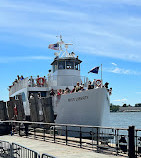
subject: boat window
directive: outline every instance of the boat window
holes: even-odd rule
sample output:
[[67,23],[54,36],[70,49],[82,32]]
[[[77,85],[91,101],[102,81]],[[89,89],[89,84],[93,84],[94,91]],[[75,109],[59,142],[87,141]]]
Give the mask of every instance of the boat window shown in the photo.
[[53,65],[53,71],[54,73],[57,69],[57,63],[56,61]]
[[75,70],[80,70],[80,64],[77,62],[75,62]]
[[69,69],[74,69],[74,62],[72,61],[66,61],[66,68]]
[[41,97],[46,97],[46,92],[44,91],[37,91],[39,92],[35,91],[37,92],[33,91],[30,91],[29,93],[29,97],[30,97],[32,93],[33,95],[36,94],[36,95],[40,94]]
[[41,92],[41,97],[46,97],[46,92]]
[[58,69],[65,69],[65,61],[59,61],[58,64]]
[[26,100],[25,94],[24,91],[21,95],[22,97],[22,101],[25,102]]

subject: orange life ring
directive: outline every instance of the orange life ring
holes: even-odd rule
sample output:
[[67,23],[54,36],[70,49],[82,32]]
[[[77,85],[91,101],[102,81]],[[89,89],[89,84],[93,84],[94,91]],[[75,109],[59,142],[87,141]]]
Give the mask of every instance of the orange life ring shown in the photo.
[[40,85],[44,85],[45,79],[41,77],[37,79],[37,83]]
[[97,87],[100,87],[102,83],[100,79],[99,79],[95,81]]

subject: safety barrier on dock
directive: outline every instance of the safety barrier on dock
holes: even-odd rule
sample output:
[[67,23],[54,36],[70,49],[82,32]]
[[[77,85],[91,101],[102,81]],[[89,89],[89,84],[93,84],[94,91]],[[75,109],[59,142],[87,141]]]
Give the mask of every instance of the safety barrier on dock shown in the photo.
[[[137,129],[136,130],[134,126],[130,126],[129,128],[116,128],[106,127],[92,126],[80,125],[64,124],[46,123],[38,122],[16,121],[2,121],[8,123],[13,126],[12,127],[12,133],[10,134],[15,134],[24,137],[26,137],[40,140],[45,141],[62,144],[71,146],[83,148],[97,152],[123,156],[127,156],[130,158],[140,157],[141,155],[141,130]],[[43,158],[46,158],[45,154]]]
[[[0,140],[0,158],[40,158],[40,154],[37,152],[28,148],[23,146],[16,143],[12,143],[12,144],[6,141]],[[46,154],[42,154],[41,158],[54,158],[56,157]]]

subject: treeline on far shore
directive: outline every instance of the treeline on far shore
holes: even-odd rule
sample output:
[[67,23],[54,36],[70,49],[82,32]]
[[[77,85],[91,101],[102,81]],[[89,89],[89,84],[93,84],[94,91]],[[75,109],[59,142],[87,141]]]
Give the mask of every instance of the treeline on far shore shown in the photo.
[[110,112],[118,112],[119,111],[119,107],[121,106],[117,105],[113,105],[111,102],[110,107]]
[[137,111],[141,111],[141,103],[138,103],[133,106],[129,104],[123,104],[122,106],[118,105],[115,105],[111,103],[110,106],[110,112],[117,112],[130,111],[135,111],[133,110]]

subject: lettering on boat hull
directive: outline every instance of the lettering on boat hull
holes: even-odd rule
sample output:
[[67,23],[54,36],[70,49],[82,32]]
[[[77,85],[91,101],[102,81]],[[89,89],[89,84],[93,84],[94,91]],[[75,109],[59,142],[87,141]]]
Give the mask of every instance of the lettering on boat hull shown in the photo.
[[88,96],[82,96],[84,97],[71,98],[68,99],[68,103],[69,102],[77,101],[84,100],[88,99]]

